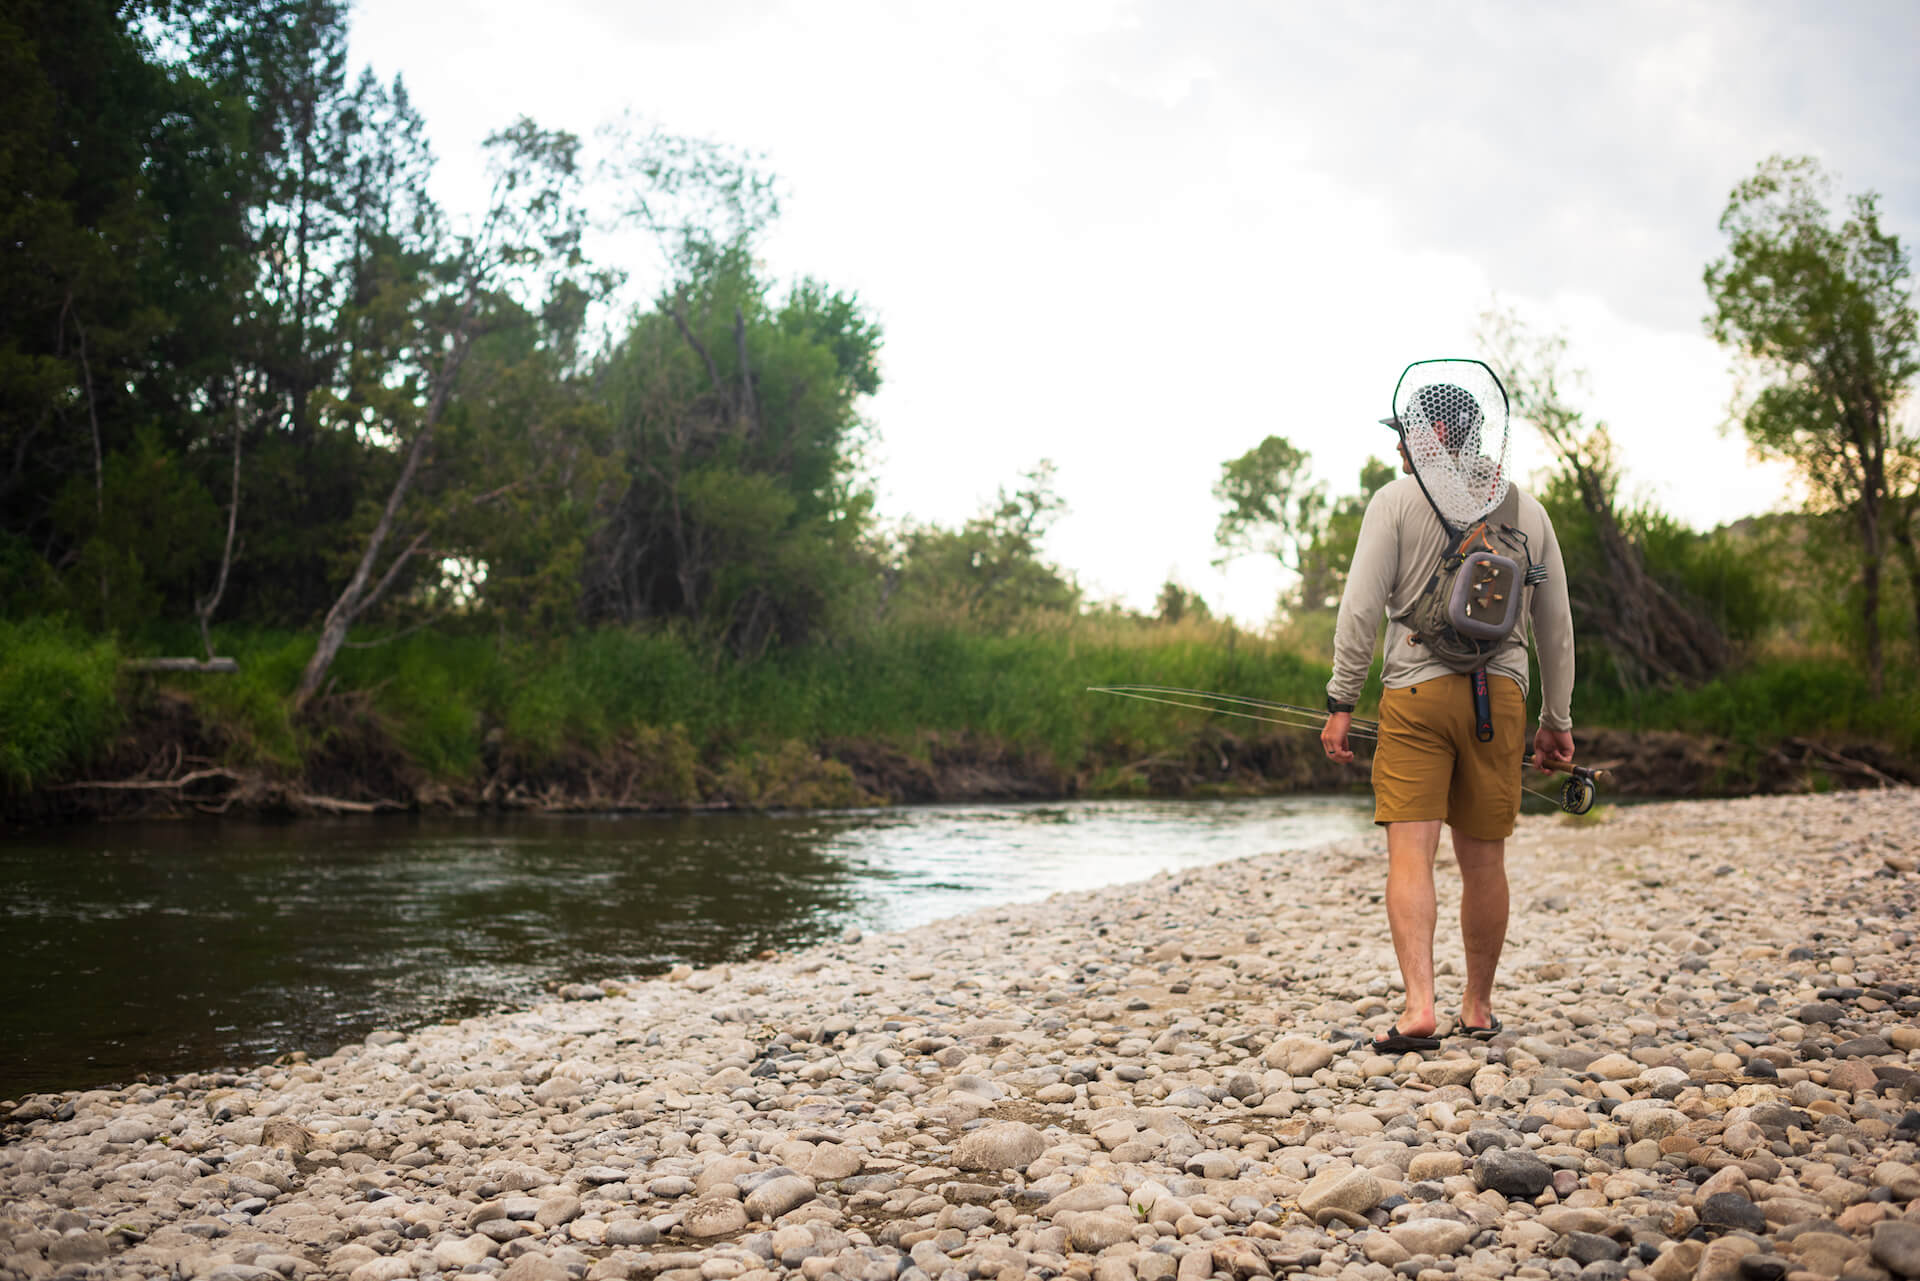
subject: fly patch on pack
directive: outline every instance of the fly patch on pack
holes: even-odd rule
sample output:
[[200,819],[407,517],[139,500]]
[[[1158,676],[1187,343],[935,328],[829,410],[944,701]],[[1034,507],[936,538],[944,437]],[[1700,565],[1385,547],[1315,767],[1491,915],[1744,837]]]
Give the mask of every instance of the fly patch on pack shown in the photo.
[[1525,588],[1544,580],[1546,567],[1532,563],[1524,535],[1517,529],[1518,493],[1509,488],[1495,512],[1467,532],[1443,557],[1412,606],[1399,619],[1412,633],[1408,643],[1424,645],[1432,656],[1457,672],[1471,672],[1484,666],[1491,655],[1511,639],[1520,622]]

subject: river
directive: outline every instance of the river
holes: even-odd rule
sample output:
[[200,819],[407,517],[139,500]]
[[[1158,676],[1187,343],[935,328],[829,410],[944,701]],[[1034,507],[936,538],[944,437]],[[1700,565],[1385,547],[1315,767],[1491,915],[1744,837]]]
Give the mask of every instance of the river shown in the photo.
[[1368,829],[1372,798],[1344,795],[1194,802],[1148,800],[919,807],[831,814],[430,818],[393,817],[267,825],[232,821],[103,825],[0,841],[0,947],[9,976],[0,991],[0,1097],[129,1081],[138,1076],[254,1064],[297,1049],[321,1054],[379,1027],[406,1028],[535,1001],[554,984],[657,972],[681,960],[701,966],[821,942],[849,929],[899,930],[962,912],[1259,853],[1308,848]]

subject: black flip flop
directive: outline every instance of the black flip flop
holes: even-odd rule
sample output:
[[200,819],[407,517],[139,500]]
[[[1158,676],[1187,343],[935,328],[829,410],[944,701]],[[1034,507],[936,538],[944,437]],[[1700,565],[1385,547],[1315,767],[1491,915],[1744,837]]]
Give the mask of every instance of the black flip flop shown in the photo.
[[1380,1054],[1397,1054],[1430,1051],[1441,1048],[1441,1042],[1437,1037],[1412,1036],[1395,1031],[1386,1036],[1358,1042],[1358,1046]]
[[1477,1040],[1486,1041],[1493,1039],[1503,1031],[1503,1025],[1496,1016],[1488,1026],[1476,1026],[1463,1024],[1457,1025],[1457,1032]]

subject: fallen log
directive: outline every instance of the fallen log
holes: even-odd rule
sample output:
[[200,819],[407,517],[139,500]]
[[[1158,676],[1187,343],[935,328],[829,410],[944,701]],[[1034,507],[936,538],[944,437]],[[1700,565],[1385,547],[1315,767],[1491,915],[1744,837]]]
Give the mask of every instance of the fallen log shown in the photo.
[[367,814],[381,812],[404,812],[408,807],[402,803],[384,798],[369,802],[355,801],[301,792],[290,799],[296,807],[323,813],[348,814]]
[[204,660],[181,657],[126,659],[122,664],[124,670],[140,672],[234,673],[238,671],[237,659],[229,657],[215,657]]

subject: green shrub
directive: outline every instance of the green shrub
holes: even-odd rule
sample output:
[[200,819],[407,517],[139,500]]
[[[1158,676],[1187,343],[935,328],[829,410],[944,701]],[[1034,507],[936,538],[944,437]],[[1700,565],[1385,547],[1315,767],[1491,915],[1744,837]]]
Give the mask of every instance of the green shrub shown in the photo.
[[422,632],[363,648],[343,650],[332,674],[342,688],[368,691],[383,723],[407,758],[442,779],[469,775],[478,764],[484,709],[505,667],[494,643],[486,637],[430,634]]
[[17,623],[0,620],[0,784],[19,793],[47,784],[104,751],[123,719],[118,686],[119,651],[112,640],[91,639],[69,630],[58,621],[44,618]]
[[[155,679],[191,700],[200,718],[212,735],[227,744],[228,765],[270,765],[297,770],[303,755],[302,742],[288,711],[288,699],[314,646],[311,638],[295,634],[264,631],[234,633],[216,648],[237,660],[238,672],[213,674],[170,674]],[[197,635],[190,642],[184,632],[159,647],[171,653],[189,653],[198,647]]]

